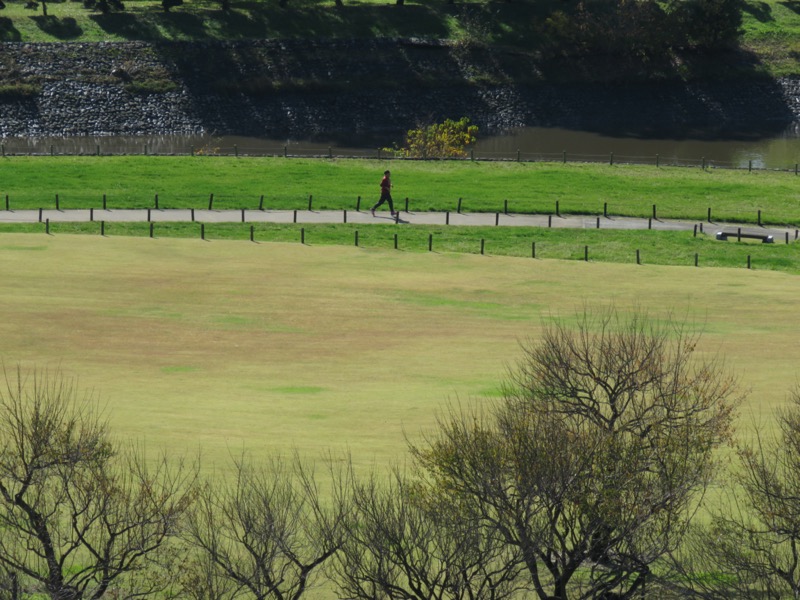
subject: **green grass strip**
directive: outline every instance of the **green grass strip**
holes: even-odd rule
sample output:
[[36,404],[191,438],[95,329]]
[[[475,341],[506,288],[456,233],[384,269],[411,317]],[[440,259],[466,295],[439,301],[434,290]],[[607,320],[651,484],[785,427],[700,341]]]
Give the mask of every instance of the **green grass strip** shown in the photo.
[[264,209],[307,210],[310,198],[314,210],[355,210],[360,196],[363,211],[378,199],[378,183],[384,169],[392,168],[395,203],[404,210],[407,197],[410,211],[456,211],[460,200],[463,212],[509,212],[545,214],[603,214],[649,218],[707,220],[710,213],[713,220],[761,224],[796,226],[800,221],[800,179],[792,172],[785,172],[572,163],[541,163],[335,159],[291,159],[272,157],[149,157],[145,156],[49,157],[8,156],[0,160],[3,176],[0,191],[0,211],[7,205],[11,210],[46,208],[102,208],[104,195],[108,209],[141,208],[208,208],[213,194],[214,209],[257,209],[263,202]]
[[[485,256],[504,256],[629,264],[688,266],[726,268],[746,268],[800,273],[800,245],[796,243],[785,244],[781,239],[772,245],[755,242],[718,241],[707,235],[694,236],[692,232],[659,231],[575,230],[517,227],[474,227],[365,225],[349,224],[245,224],[153,223],[153,235],[157,238],[192,238],[205,241],[230,240],[249,242],[260,243],[304,243],[310,246],[357,246],[365,250],[394,251],[396,242],[399,252],[426,252],[480,254],[482,249]],[[49,223],[49,235],[73,234],[146,237],[150,236],[150,223],[95,223]],[[0,225],[0,231],[45,234],[46,224]]]

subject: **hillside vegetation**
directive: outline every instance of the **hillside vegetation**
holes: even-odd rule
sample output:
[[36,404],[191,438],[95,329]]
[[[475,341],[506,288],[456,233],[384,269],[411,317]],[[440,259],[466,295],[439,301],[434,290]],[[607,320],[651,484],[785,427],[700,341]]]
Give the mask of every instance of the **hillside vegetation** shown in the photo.
[[700,3],[689,0],[674,3],[605,1],[564,3],[558,1],[491,3],[408,2],[403,5],[374,2],[346,2],[340,7],[331,2],[290,1],[284,9],[276,2],[233,1],[226,11],[219,2],[191,0],[166,12],[161,2],[149,0],[125,1],[123,10],[111,9],[107,14],[78,2],[36,3],[36,7],[21,0],[9,0],[0,14],[0,40],[10,42],[75,41],[86,42],[136,40],[161,41],[326,38],[422,38],[444,40],[462,49],[494,49],[512,64],[517,56],[520,70],[509,74],[516,80],[546,81],[675,78],[683,79],[752,76],[782,76],[798,74],[800,17],[793,2],[720,0]]

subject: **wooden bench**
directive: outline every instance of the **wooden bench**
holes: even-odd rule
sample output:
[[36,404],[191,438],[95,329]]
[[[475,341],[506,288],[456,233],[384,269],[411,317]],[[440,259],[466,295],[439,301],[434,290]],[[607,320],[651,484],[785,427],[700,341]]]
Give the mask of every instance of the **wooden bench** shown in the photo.
[[754,239],[761,240],[762,243],[774,243],[774,239],[772,235],[756,233],[747,233],[740,230],[735,232],[730,232],[720,231],[716,233],[716,239],[725,241],[730,238],[734,238],[738,240],[743,239]]

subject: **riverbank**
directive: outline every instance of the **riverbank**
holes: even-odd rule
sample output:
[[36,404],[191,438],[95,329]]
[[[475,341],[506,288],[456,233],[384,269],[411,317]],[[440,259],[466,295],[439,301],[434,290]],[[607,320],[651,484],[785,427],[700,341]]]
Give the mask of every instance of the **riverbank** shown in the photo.
[[269,40],[225,42],[3,43],[0,78],[29,86],[25,95],[0,94],[0,137],[91,136],[179,134],[243,135],[282,138],[349,137],[361,133],[396,133],[423,123],[467,116],[486,134],[524,126],[558,127],[632,136],[654,135],[665,132],[675,136],[711,136],[722,133],[748,137],[780,132],[800,122],[800,77],[725,79],[717,81],[646,81],[549,83],[520,75],[537,70],[536,58],[498,49],[466,49],[453,42],[402,38],[358,40]]

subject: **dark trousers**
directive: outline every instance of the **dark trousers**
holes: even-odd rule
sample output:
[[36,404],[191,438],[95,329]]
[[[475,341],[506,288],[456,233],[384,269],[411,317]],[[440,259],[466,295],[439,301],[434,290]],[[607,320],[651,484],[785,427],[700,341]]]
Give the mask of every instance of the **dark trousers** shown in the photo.
[[390,210],[390,212],[394,213],[393,202],[390,192],[382,192],[380,199],[376,205],[371,210],[375,210],[383,204],[384,202],[388,202]]

